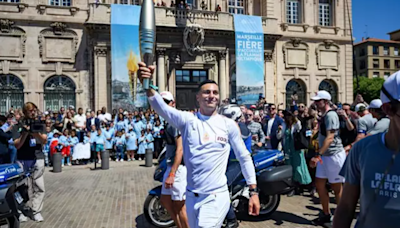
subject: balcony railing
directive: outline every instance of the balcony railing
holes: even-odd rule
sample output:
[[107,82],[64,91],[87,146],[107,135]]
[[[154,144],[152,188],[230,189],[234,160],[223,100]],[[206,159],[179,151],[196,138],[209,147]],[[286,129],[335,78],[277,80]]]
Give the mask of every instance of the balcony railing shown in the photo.
[[[205,29],[229,31],[234,31],[233,15],[229,13],[201,10],[187,10],[168,7],[155,7],[156,21],[156,25],[166,27],[183,27],[189,24],[199,24]],[[111,8],[111,4],[101,4],[91,3],[89,9],[90,14],[87,23],[92,24],[110,24]],[[264,30],[267,33],[273,34],[278,32],[278,24],[276,19],[263,17],[262,22]]]

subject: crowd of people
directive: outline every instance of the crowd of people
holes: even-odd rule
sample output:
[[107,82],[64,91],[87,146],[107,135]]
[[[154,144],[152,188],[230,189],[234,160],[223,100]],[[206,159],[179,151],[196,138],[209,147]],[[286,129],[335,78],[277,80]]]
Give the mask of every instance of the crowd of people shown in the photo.
[[[101,163],[100,152],[108,150],[112,159],[118,162],[140,160],[144,159],[145,151],[149,148],[157,158],[163,147],[163,141],[162,137],[165,121],[161,118],[152,109],[132,111],[120,109],[114,110],[112,114],[108,113],[105,107],[96,112],[87,108],[85,114],[81,107],[76,111],[72,105],[66,109],[62,107],[57,111],[52,111],[38,112],[36,120],[42,121],[45,125],[44,129],[47,136],[47,142],[43,148],[46,166],[51,165],[51,156],[56,152],[61,152],[63,156],[62,165],[67,165],[78,164],[80,160],[73,160],[74,147],[79,143],[90,143],[90,149],[94,156],[84,163],[96,161]],[[3,139],[4,144],[0,148],[2,163],[13,163],[16,159],[16,150],[11,135],[0,135],[0,139]],[[0,116],[0,122],[3,133],[9,129],[14,125],[18,124],[23,116],[22,110],[12,108],[6,116]]]

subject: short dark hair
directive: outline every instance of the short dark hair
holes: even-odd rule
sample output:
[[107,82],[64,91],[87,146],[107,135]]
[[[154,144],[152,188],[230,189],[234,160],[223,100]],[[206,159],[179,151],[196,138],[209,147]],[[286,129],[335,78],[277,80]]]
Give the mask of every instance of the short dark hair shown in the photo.
[[14,114],[11,113],[7,115],[7,119],[11,119],[14,118]]
[[0,121],[2,122],[6,122],[7,120],[6,116],[2,115],[0,115]]
[[343,103],[342,106],[350,106],[350,107],[352,106],[348,103]]
[[217,82],[213,81],[215,80],[210,80],[208,79],[203,81],[199,84],[198,89],[198,93],[200,91],[202,86],[206,84],[214,84],[218,86]]

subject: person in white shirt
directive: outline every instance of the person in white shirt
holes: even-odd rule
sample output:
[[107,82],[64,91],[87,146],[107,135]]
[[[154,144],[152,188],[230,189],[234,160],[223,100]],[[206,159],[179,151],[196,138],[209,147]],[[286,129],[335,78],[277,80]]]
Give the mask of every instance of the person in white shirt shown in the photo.
[[[200,107],[199,112],[195,113],[185,112],[177,110],[167,105],[159,94],[153,88],[146,91],[150,104],[156,112],[181,132],[183,145],[184,156],[184,162],[187,169],[187,180],[186,203],[188,220],[190,228],[217,228],[221,226],[228,212],[230,205],[230,198],[227,183],[227,179],[225,173],[227,169],[228,158],[232,147],[237,159],[239,160],[242,172],[250,189],[249,210],[250,215],[259,215],[260,206],[254,165],[251,157],[243,142],[238,125],[232,120],[218,114],[217,109],[219,102],[219,88],[215,81],[206,80],[199,85],[199,90],[196,96],[197,101]],[[151,77],[155,70],[155,66],[146,67],[145,63],[139,63],[139,79],[142,81]]]
[[81,108],[78,109],[78,114],[76,114],[74,118],[75,120],[75,126],[77,130],[78,134],[78,136],[79,140],[83,140],[85,128],[86,128],[86,116],[87,115],[83,114],[83,109]]
[[104,123],[110,122],[112,121],[112,117],[111,114],[106,112],[106,107],[102,107],[101,114],[97,117],[100,121],[101,122],[106,122]]

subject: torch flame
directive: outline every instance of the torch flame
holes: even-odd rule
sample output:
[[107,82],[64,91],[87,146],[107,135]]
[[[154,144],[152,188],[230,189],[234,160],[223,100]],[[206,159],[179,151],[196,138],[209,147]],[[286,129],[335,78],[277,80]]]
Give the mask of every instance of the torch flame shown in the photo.
[[137,76],[136,72],[137,72],[139,68],[138,65],[138,61],[136,55],[135,56],[132,50],[130,50],[130,52],[127,63],[127,67],[129,76],[129,83],[130,89],[132,96],[133,100],[136,100],[137,86]]
[[132,50],[131,50],[128,58],[127,65],[128,71],[130,71],[130,73],[136,73],[138,70],[138,63],[136,55],[134,55]]

